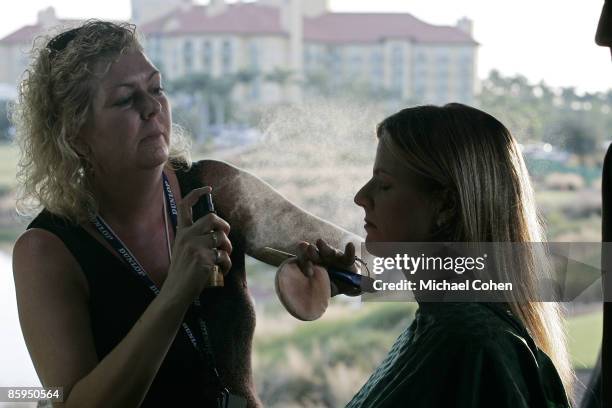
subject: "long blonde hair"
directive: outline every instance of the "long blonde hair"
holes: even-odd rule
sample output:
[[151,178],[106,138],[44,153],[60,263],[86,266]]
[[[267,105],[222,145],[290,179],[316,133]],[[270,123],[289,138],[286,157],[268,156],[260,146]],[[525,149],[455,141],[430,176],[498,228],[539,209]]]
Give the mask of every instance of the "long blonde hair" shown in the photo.
[[[19,184],[17,200],[17,211],[22,215],[31,217],[43,207],[75,223],[81,223],[87,219],[89,211],[97,212],[97,203],[91,189],[90,159],[77,153],[74,143],[81,129],[91,116],[91,106],[97,87],[99,75],[94,68],[101,63],[106,65],[106,71],[124,53],[130,50],[142,51],[135,26],[128,23],[115,23],[96,20],[89,20],[77,28],[61,32],[53,38],[49,35],[38,38],[33,48],[31,65],[24,73],[20,86],[18,102],[12,107],[12,119],[16,128],[16,140],[20,148],[17,177]],[[170,152],[171,162],[190,163],[188,142],[178,126],[173,125]]]
[[[422,106],[405,109],[389,117],[378,125],[377,134],[381,143],[388,144],[389,149],[412,171],[421,176],[430,191],[442,190],[453,203],[454,215],[442,230],[446,241],[465,242],[539,243],[545,241],[543,226],[537,214],[533,191],[524,161],[515,140],[503,124],[489,114],[465,105],[454,103],[442,107]],[[562,311],[558,303],[527,301],[535,299],[538,292],[536,275],[541,276],[544,263],[538,261],[538,253],[530,256],[504,260],[504,267],[513,270],[514,279],[520,282],[519,296],[523,301],[508,299],[509,306],[521,320],[536,343],[552,359],[570,397],[574,377],[567,350]]]

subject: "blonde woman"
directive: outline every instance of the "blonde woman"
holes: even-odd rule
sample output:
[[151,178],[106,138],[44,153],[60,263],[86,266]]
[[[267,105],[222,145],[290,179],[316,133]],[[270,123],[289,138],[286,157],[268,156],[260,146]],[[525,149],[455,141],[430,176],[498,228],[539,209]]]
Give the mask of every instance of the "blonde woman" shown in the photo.
[[[372,177],[355,196],[355,203],[365,210],[366,242],[542,242],[544,237],[538,221],[527,172],[516,142],[505,127],[493,117],[479,110],[460,104],[451,104],[441,107],[423,106],[403,110],[384,120],[377,128],[379,143]],[[385,359],[347,407],[483,407],[532,408],[569,407],[568,397],[573,376],[565,344],[562,318],[557,303],[515,301],[522,299],[533,299],[537,263],[530,259],[516,259],[505,264],[522,284],[518,298],[502,303],[420,303],[414,321],[400,336]],[[336,256],[325,243],[318,242],[320,256],[329,264]]]
[[[324,235],[336,245],[349,234],[298,209],[256,177],[227,164],[211,160],[191,164],[185,141],[172,125],[171,107],[162,87],[161,74],[145,55],[132,25],[90,21],[47,40],[35,50],[33,63],[26,73],[14,117],[22,150],[19,173],[22,189],[18,207],[36,216],[14,246],[13,265],[21,327],[33,362],[44,387],[63,387],[65,407],[214,406],[261,406],[254,387],[251,366],[251,348],[255,317],[245,275],[245,254],[274,263],[261,249],[267,245],[293,252],[298,241]],[[191,206],[212,190],[217,213],[205,215],[195,222]],[[218,270],[225,275],[223,287],[206,288]],[[301,257],[304,273],[310,269],[305,257]],[[282,227],[286,220],[292,229]]]

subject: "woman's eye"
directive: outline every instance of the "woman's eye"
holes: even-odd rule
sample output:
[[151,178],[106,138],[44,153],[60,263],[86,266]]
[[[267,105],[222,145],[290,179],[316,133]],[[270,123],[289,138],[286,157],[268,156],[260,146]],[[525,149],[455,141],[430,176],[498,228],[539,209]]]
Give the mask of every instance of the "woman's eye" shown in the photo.
[[391,187],[390,185],[380,182],[377,183],[379,189],[383,191],[389,190]]
[[117,106],[126,106],[130,104],[132,100],[132,96],[128,96],[130,97],[126,97],[119,100],[114,104]]

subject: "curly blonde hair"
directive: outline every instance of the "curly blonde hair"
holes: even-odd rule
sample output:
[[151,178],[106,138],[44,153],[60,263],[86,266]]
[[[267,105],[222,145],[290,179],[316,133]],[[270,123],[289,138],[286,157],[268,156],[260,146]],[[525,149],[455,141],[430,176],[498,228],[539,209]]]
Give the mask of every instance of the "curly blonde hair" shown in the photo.
[[[76,224],[85,222],[89,217],[90,211],[97,212],[98,206],[91,185],[91,161],[75,149],[75,142],[83,126],[90,118],[98,80],[121,55],[129,51],[143,51],[134,25],[127,23],[115,23],[90,19],[79,27],[64,31],[53,37],[48,35],[37,38],[32,49],[32,61],[24,73],[17,102],[12,108],[12,119],[16,129],[16,141],[20,148],[17,177],[20,186],[17,195],[17,211],[21,216],[31,217],[43,208]],[[173,125],[171,135],[169,167],[175,164],[190,165],[189,144],[180,127]],[[95,68],[101,65],[106,67],[101,74]]]

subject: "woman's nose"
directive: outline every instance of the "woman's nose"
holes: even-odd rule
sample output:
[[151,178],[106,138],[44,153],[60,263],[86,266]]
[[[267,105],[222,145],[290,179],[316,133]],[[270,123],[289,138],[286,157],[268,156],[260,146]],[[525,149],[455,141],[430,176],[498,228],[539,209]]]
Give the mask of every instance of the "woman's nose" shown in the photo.
[[141,111],[141,116],[144,121],[150,119],[156,115],[161,111],[161,103],[155,98],[149,95],[144,95],[143,99]]
[[354,197],[354,202],[355,204],[364,208],[371,207],[371,200],[368,195],[368,184],[370,183],[366,183],[356,194]]

